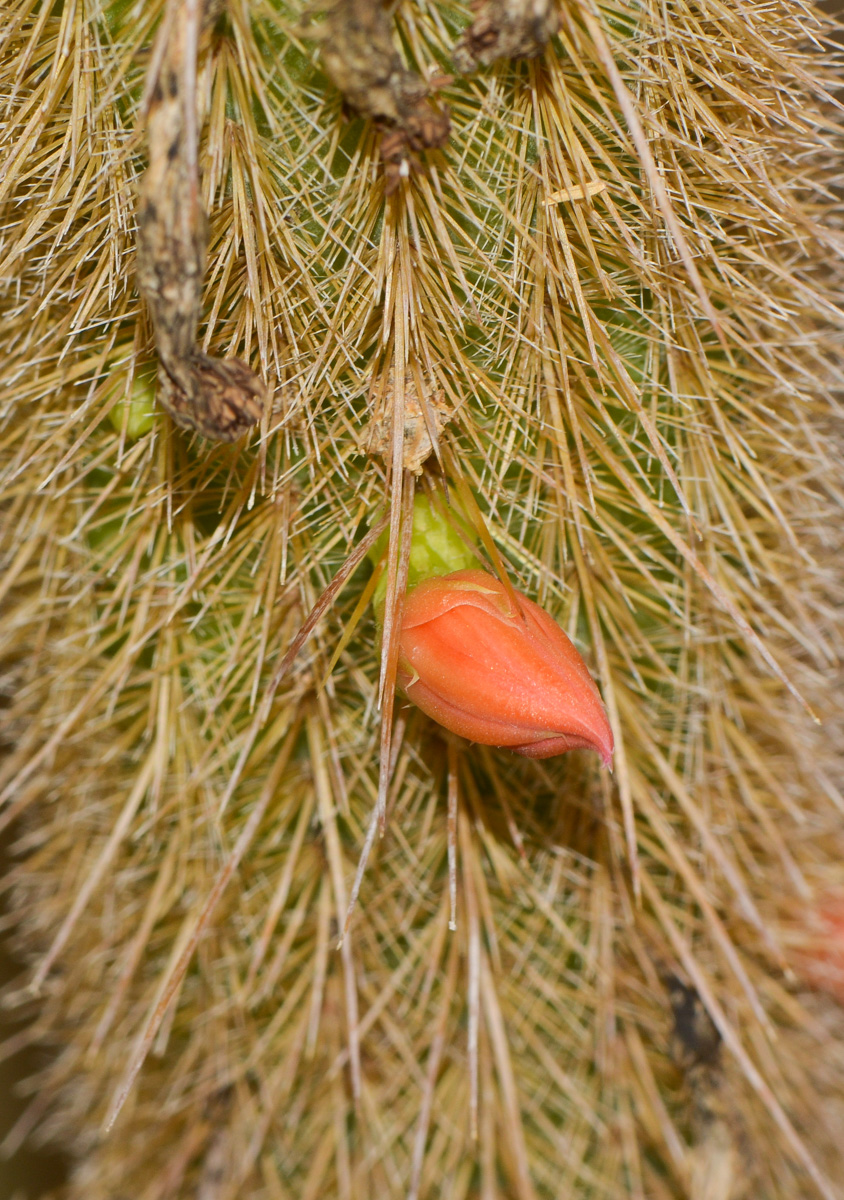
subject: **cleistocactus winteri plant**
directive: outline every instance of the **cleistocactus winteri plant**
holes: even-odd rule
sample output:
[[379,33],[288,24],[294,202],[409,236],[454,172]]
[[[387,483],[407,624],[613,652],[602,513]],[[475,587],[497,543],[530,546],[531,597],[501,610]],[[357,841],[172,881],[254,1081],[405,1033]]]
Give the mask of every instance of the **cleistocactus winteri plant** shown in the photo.
[[[844,1088],[840,997],[810,973],[799,933],[842,887],[842,615],[840,118],[830,26],[803,0],[508,3],[337,3],[328,10],[266,1],[215,6],[200,32],[196,76],[199,200],[193,247],[205,273],[197,341],[189,321],[170,359],[247,363],[254,430],[226,444],[180,428],[150,396],[158,372],[153,320],[136,287],[138,184],[148,162],[145,86],[164,2],[10,0],[2,19],[2,622],[3,740],[0,823],[15,830],[18,859],[5,887],[29,970],[11,997],[32,1008],[32,1038],[55,1048],[18,1133],[37,1127],[77,1156],[66,1200],[363,1197],[835,1198],[844,1186],[839,1122]],[[413,496],[424,494],[467,533],[476,568],[506,579],[560,623],[597,682],[614,738],[612,775],[585,749],[538,761],[456,739],[394,692]],[[370,600],[382,585],[386,619],[378,623]]]

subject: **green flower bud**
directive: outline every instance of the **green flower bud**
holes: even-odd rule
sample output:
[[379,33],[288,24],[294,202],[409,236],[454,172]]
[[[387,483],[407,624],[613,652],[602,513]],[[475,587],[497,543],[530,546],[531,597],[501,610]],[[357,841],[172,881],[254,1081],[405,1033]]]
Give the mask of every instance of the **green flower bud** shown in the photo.
[[[477,567],[478,559],[470,547],[477,544],[477,536],[461,512],[454,506],[438,508],[434,506],[426,493],[420,492],[414,498],[413,528],[408,573],[408,592],[427,579]],[[384,569],[373,594],[373,608],[380,623],[386,596],[387,573]],[[386,556],[390,533],[386,529],[370,552],[370,557],[375,564]]]
[[[133,442],[151,430],[155,417],[154,397],[155,393],[155,368],[148,366],[136,371],[133,381],[129,398],[125,394],[125,376],[119,376],[114,385],[115,390],[119,388],[120,398],[109,411],[109,418],[117,433],[123,432],[125,420],[126,437]],[[125,414],[128,405],[128,419]]]

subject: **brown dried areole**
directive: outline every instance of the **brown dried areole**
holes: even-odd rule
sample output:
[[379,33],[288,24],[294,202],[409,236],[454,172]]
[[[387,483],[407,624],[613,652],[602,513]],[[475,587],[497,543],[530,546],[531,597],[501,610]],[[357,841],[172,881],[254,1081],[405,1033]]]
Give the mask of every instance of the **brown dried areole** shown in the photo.
[[464,74],[502,58],[517,59],[538,57],[542,54],[548,42],[559,27],[559,18],[553,0],[477,0],[472,6],[478,14],[473,23],[465,32],[455,48],[453,59],[458,70]]
[[673,1017],[673,1028],[670,1043],[671,1056],[682,1072],[689,1090],[691,1143],[687,1163],[690,1180],[690,1195],[697,1200],[738,1200],[745,1194],[742,1140],[721,1058],[721,1036],[696,990],[672,975],[666,980]]
[[699,1066],[716,1066],[720,1057],[721,1037],[697,992],[672,974],[667,980],[673,1017],[673,1028],[671,1042],[671,1054],[678,1066],[686,1073]]
[[[405,379],[404,404],[404,421],[402,462],[403,468],[418,476],[422,474],[423,463],[434,453],[434,441],[431,434],[437,439],[452,415],[445,404],[444,391],[427,380],[423,385],[425,389],[424,402],[420,398],[414,376],[408,375]],[[389,459],[392,452],[392,400],[394,393],[394,371],[390,369],[381,416],[373,418],[370,424],[367,449],[370,454],[375,453]]]
[[170,0],[154,47],[147,80],[147,129],[149,164],[139,186],[137,278],[139,289],[150,308],[159,360],[158,400],[177,424],[212,440],[233,441],[260,419],[268,396],[264,382],[239,359],[216,360],[200,351],[196,345],[207,240],[207,219],[198,194],[196,64],[200,22],[214,17],[220,4],[201,5],[201,0]]
[[404,66],[393,42],[391,21],[380,0],[338,0],[328,11],[321,56],[326,73],[344,97],[346,104],[359,115],[373,119],[385,130],[380,151],[384,160],[388,191],[392,191],[416,163],[415,154],[423,150],[442,146],[448,140],[450,124],[448,113],[433,107],[428,98],[435,86],[446,81],[438,78],[430,84]]

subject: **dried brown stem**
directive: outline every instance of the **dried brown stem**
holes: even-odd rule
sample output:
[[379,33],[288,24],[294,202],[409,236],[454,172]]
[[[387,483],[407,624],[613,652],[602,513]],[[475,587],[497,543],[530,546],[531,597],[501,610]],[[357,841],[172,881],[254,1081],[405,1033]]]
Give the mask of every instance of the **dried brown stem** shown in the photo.
[[533,58],[540,56],[559,25],[559,18],[553,0],[484,0],[472,6],[479,12],[476,18],[455,47],[453,58],[459,72],[467,73],[502,58],[514,59]]
[[207,219],[199,197],[196,76],[197,50],[202,15],[211,16],[211,7],[198,0],[170,1],[156,42],[147,79],[147,130],[149,165],[141,181],[138,211],[138,286],[150,308],[159,358],[158,399],[177,424],[212,440],[233,441],[260,419],[268,395],[264,382],[240,359],[217,360],[200,351],[196,345],[207,243]]
[[322,59],[326,73],[343,95],[349,108],[362,116],[374,119],[385,130],[380,151],[385,162],[388,192],[395,189],[400,178],[408,174],[415,152],[444,145],[449,135],[450,123],[447,111],[435,109],[428,100],[432,85],[404,66],[393,41],[391,21],[380,0],[340,0],[329,10]]

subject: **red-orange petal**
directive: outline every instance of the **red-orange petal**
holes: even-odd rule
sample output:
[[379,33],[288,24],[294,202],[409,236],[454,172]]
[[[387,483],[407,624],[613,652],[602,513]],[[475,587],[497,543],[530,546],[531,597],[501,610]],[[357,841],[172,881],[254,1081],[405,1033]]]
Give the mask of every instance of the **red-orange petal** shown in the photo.
[[408,595],[401,639],[400,684],[419,707],[450,730],[479,743],[511,747],[515,752],[532,757],[548,757],[578,747],[595,748],[608,766],[614,742],[600,696],[579,653],[559,626],[540,607],[518,593],[519,610],[514,610],[508,592],[498,580],[482,571],[469,570],[426,581]]

